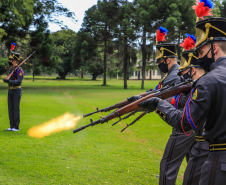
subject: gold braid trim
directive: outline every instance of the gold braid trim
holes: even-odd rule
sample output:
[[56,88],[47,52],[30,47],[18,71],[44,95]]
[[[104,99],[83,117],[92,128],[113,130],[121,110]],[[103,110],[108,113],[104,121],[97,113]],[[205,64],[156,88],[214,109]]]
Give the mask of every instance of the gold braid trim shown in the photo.
[[201,141],[205,141],[205,139],[201,136],[194,136],[196,137],[196,141],[203,142]]
[[159,81],[162,82],[168,75],[168,73],[166,73],[166,75],[162,78],[163,79]]
[[226,143],[221,143],[223,144],[213,144],[209,145],[210,151],[221,150],[226,150],[226,148],[213,148],[216,146],[226,146]]
[[209,147],[220,146],[225,146],[226,144],[226,143],[221,143],[223,144],[213,144],[209,145]]
[[15,56],[19,61],[19,57],[17,57],[17,56],[13,54],[8,57],[11,59],[13,59]]
[[224,31],[223,31],[214,26],[213,27],[210,23],[206,23],[205,26],[206,30],[205,35],[196,45],[196,48],[198,46],[208,38],[210,28],[212,28],[224,34],[225,36],[226,34]]
[[188,63],[184,66],[179,68],[179,70],[187,68],[190,64],[193,56],[195,59],[199,59],[192,53],[188,53],[190,54],[187,56],[189,56]]
[[161,51],[161,55],[155,59],[158,59],[164,57],[164,58],[169,57],[171,57],[169,56],[163,56],[164,54],[164,50],[165,50],[173,54],[174,55],[170,55],[173,56],[177,56],[177,54],[163,47],[160,48]]

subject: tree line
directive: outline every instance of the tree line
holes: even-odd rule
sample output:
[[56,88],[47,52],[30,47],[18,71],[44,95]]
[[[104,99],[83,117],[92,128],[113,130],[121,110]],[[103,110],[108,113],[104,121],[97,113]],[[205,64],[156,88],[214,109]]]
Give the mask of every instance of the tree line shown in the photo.
[[[98,0],[96,5],[89,8],[85,13],[81,29],[76,33],[65,26],[56,19],[60,14],[70,18],[76,22],[74,14],[54,0],[18,0],[12,3],[6,0],[0,3],[0,14],[1,18],[0,35],[1,42],[0,49],[0,74],[5,73],[5,66],[7,62],[6,57],[11,42],[16,42],[19,47],[19,51],[25,55],[35,49],[37,53],[31,61],[24,66],[25,70],[31,70],[34,75],[38,75],[43,71],[50,74],[56,71],[63,80],[68,73],[75,73],[79,70],[83,72],[89,72],[95,80],[98,75],[103,74],[103,85],[107,85],[106,76],[114,77],[118,74],[123,75],[124,81],[124,89],[127,89],[127,81],[130,71],[136,62],[138,54],[142,57],[142,78],[141,89],[144,89],[145,70],[152,56],[154,65],[155,58],[155,34],[157,29],[161,26],[168,28],[167,42],[173,42],[178,44],[177,52],[180,59],[181,51],[179,44],[184,37],[185,33],[195,34],[195,29],[196,15],[191,6],[195,4],[195,0],[135,0],[131,3],[126,0]],[[212,13],[217,17],[225,17],[226,9],[226,0],[220,1],[214,0],[215,7]],[[49,22],[53,22],[62,26],[62,30],[52,33],[47,28]]]

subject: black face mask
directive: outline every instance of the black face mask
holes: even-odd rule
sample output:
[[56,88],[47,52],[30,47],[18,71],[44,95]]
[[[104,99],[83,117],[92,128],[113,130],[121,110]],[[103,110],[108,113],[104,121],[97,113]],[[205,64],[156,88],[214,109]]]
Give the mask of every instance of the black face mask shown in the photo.
[[168,72],[168,63],[167,65],[165,58],[164,61],[162,63],[158,64],[158,67],[161,72],[166,73]]
[[12,67],[12,62],[8,62],[10,67],[11,65]]
[[204,57],[198,59],[197,62],[201,68],[208,72],[210,72],[210,67],[213,62],[213,59],[212,58],[208,58],[207,56],[211,49],[210,49]]
[[192,68],[190,68],[188,72],[183,75],[184,80],[188,79],[192,79],[193,75],[192,74]]

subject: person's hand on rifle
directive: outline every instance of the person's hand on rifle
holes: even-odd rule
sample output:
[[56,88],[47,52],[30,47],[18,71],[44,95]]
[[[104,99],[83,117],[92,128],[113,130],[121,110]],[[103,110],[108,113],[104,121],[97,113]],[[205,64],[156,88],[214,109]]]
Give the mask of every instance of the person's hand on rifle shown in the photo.
[[3,82],[8,83],[9,83],[9,79],[3,79]]
[[138,95],[134,95],[136,96],[133,96],[129,98],[127,98],[128,101],[133,102],[138,100],[142,98],[142,97]]
[[155,111],[157,106],[158,106],[158,104],[161,99],[157,97],[153,97],[153,98],[148,99],[140,103],[139,104],[140,107],[143,107],[143,110],[147,110],[147,111],[151,112]]

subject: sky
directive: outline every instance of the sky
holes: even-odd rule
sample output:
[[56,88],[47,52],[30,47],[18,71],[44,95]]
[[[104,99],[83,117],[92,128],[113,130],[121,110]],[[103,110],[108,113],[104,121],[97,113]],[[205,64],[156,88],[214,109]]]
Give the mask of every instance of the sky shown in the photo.
[[[86,10],[87,10],[94,5],[97,4],[97,0],[58,0],[58,2],[62,4],[65,7],[69,9],[69,11],[74,12],[76,16],[76,18],[78,22],[76,23],[73,22],[68,19],[70,18],[60,17],[58,19],[63,21],[65,25],[67,25],[69,29],[74,30],[76,33],[81,27],[81,26],[84,16]],[[59,26],[55,24],[49,23],[49,27],[48,29],[52,32],[53,32],[57,31],[61,29],[60,26]],[[134,0],[129,0],[127,1],[131,2]]]

